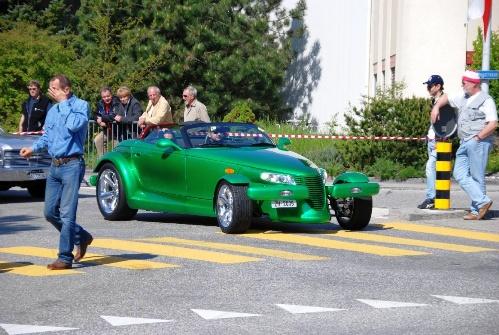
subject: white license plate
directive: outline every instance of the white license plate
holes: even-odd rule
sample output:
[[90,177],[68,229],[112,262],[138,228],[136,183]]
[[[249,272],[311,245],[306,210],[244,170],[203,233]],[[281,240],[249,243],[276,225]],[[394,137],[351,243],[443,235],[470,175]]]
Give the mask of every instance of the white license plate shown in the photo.
[[294,200],[279,200],[277,201],[272,201],[271,203],[271,207],[274,208],[292,208],[297,207],[297,202]]
[[42,172],[43,173],[28,173],[29,177],[33,180],[46,179],[46,174]]

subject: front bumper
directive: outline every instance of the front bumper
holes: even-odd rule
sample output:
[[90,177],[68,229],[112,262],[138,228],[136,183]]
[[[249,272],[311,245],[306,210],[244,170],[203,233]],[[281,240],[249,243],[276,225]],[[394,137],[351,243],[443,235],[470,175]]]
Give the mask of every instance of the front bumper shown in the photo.
[[0,182],[7,182],[11,183],[26,182],[45,179],[47,177],[49,170],[48,168],[0,168]]
[[[317,194],[312,202],[311,195],[307,186],[303,185],[273,184],[259,184],[257,185],[250,185],[247,192],[248,197],[256,203],[260,208],[262,213],[268,216],[270,220],[277,222],[314,223],[329,223],[331,217],[324,192],[318,197]],[[272,208],[272,202],[278,200],[295,200],[297,203],[297,207],[289,208]]]

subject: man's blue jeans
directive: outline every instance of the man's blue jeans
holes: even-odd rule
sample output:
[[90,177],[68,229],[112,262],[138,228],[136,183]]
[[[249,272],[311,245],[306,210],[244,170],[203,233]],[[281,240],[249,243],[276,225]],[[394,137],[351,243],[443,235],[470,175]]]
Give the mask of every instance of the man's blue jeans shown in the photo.
[[437,158],[436,147],[436,140],[429,140],[427,146],[428,155],[428,159],[426,165],[426,199],[435,199],[436,195],[436,189],[435,185],[436,179],[436,162]]
[[87,242],[91,235],[76,223],[76,216],[78,201],[78,195],[81,182],[83,180],[85,168],[85,163],[83,159],[79,159],[70,161],[65,164],[58,166],[51,165],[47,179],[45,197],[45,206],[44,213],[45,217],[60,233],[58,260],[71,264],[73,260],[73,252],[74,244],[79,245],[81,241]]
[[457,151],[453,174],[454,177],[461,187],[471,199],[471,204],[470,209],[473,214],[477,214],[479,209],[492,200],[486,195],[485,176],[486,167],[489,153],[492,148],[493,137],[491,135],[489,138],[479,141],[473,138],[467,141],[461,141],[460,145]]

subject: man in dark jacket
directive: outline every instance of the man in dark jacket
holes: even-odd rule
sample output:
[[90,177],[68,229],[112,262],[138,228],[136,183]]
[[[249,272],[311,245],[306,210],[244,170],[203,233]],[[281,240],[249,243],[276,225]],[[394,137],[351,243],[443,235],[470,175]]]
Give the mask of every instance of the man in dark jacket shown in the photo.
[[52,105],[49,99],[41,94],[41,88],[40,83],[36,80],[31,80],[27,87],[29,91],[29,97],[22,105],[22,112],[18,128],[19,132],[25,132],[38,131],[42,130],[47,112]]
[[138,100],[132,96],[131,91],[128,87],[122,85],[117,91],[117,95],[121,103],[121,107],[118,113],[115,117],[118,127],[118,140],[120,141],[129,139],[137,137],[138,131],[138,126],[137,122],[139,118],[143,112],[142,108]]
[[101,128],[101,132],[96,135],[94,139],[94,143],[96,147],[99,157],[107,150],[112,149],[115,145],[114,140],[118,136],[116,127],[113,127],[113,122],[115,121],[115,117],[118,113],[120,108],[120,102],[118,98],[112,95],[112,90],[108,87],[103,87],[100,92],[102,98],[97,105],[97,110],[95,114],[95,121]]

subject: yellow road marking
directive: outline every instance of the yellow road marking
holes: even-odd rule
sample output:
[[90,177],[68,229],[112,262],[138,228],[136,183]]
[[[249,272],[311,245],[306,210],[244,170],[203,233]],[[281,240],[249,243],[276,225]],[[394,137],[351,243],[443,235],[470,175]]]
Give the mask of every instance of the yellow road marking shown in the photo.
[[346,250],[383,256],[405,256],[424,255],[429,254],[426,252],[417,251],[386,247],[366,244],[345,242],[322,238],[278,232],[273,232],[261,233],[263,232],[253,233],[249,233],[241,234],[240,236],[265,240],[293,243],[323,248]]
[[390,223],[375,225],[384,229],[392,229],[424,233],[447,236],[458,237],[466,239],[478,240],[485,241],[495,242],[499,242],[499,234],[489,233],[476,231],[465,229],[460,229],[444,227],[440,227],[417,224],[406,223],[400,222],[392,222]]
[[158,255],[173,257],[196,260],[211,262],[215,263],[230,264],[240,263],[256,261],[260,261],[262,259],[245,256],[196,249],[192,249],[181,247],[147,243],[109,239],[97,239],[93,241],[92,246],[109,249],[114,249],[138,252],[143,252]]
[[[132,260],[114,256],[108,256],[86,252],[85,259],[80,262],[83,263],[94,263],[119,268],[140,270],[147,269],[155,269],[171,267],[177,267],[178,265],[163,263],[141,260]],[[57,258],[57,250],[45,248],[24,246],[0,248],[0,253],[4,253],[37,257],[48,258]]]
[[50,270],[45,266],[35,265],[27,263],[19,262],[10,262],[0,261],[0,273],[6,273],[19,275],[30,276],[52,276],[63,275],[80,274],[83,272],[70,269],[53,271],[55,270]]
[[487,248],[456,244],[437,242],[422,240],[396,237],[385,235],[381,235],[366,233],[351,231],[342,231],[340,230],[335,232],[327,233],[327,235],[331,235],[337,237],[360,240],[386,243],[393,244],[410,245],[444,250],[462,252],[473,252],[492,251],[496,251],[496,249]]
[[161,242],[204,247],[221,250],[234,251],[244,253],[267,256],[292,260],[323,260],[329,258],[319,256],[290,252],[265,248],[261,248],[232,244],[220,243],[186,239],[182,239],[171,237],[159,237],[157,238],[150,238],[142,239],[140,240],[155,242]]

